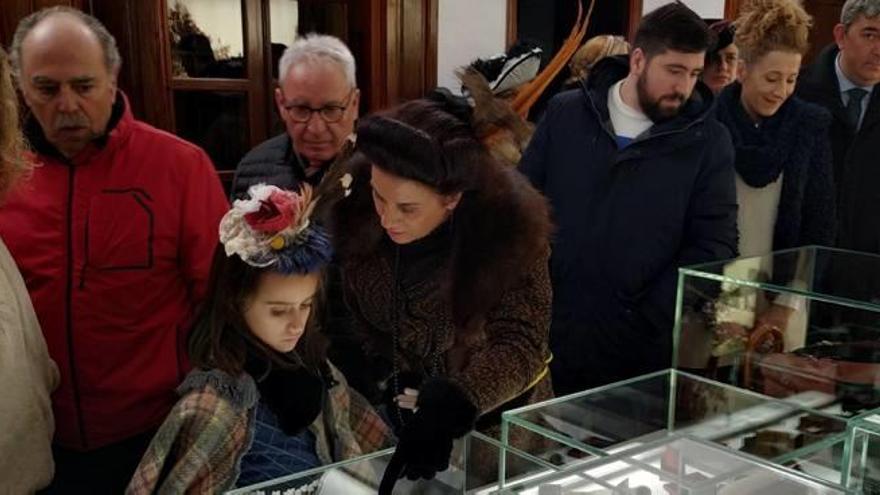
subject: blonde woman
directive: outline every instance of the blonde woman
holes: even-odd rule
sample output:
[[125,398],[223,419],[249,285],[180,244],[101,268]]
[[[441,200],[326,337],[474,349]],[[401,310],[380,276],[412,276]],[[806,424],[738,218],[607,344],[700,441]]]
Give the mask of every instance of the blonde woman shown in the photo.
[[[54,468],[51,449],[54,424],[49,395],[58,384],[58,370],[48,355],[46,345],[23,280],[6,247],[0,238],[0,388],[4,396],[0,404],[0,479],[0,493],[31,493],[48,485],[53,476]],[[27,170],[22,136],[19,127],[16,95],[13,89],[6,53],[0,48],[0,209],[3,196]]]
[[572,57],[569,66],[571,77],[566,81],[566,85],[571,86],[582,80],[586,79],[595,64],[600,60],[609,56],[626,55],[630,52],[630,45],[623,37],[611,35],[597,35],[586,42],[578,49]]
[[[772,251],[808,245],[834,245],[836,221],[830,143],[827,135],[832,116],[824,109],[793,96],[803,57],[808,48],[808,39],[812,20],[797,0],[752,0],[737,19],[734,42],[738,48],[741,61],[737,71],[737,81],[725,88],[718,97],[716,117],[729,129],[735,149],[735,160],[740,254],[745,257],[762,256]],[[802,314],[802,301],[795,298],[777,297],[773,300],[759,302],[755,308],[742,307],[748,311],[728,313],[741,315],[727,322],[727,331],[736,334],[772,330],[783,333],[786,350],[803,345],[803,326],[794,322],[795,314]],[[793,269],[780,266],[761,266],[760,270],[765,271],[781,283],[800,283],[785,272]]]

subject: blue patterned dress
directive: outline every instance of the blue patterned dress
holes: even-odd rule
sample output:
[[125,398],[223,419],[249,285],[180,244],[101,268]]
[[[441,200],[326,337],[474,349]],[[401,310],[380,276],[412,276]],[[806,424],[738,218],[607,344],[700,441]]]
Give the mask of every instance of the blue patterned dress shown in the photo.
[[317,455],[315,435],[307,428],[293,436],[287,435],[281,428],[277,416],[266,405],[263,401],[259,401],[256,408],[255,429],[252,446],[244,455],[241,461],[241,473],[236,484],[240,487],[262,482],[320,466],[322,464]]

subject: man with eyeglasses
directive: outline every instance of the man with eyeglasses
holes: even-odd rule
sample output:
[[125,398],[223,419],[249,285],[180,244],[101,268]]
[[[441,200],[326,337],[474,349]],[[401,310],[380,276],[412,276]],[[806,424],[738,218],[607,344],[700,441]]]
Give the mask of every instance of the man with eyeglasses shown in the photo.
[[355,61],[350,51],[340,39],[326,35],[310,34],[296,40],[284,53],[279,63],[279,87],[275,89],[275,102],[286,127],[286,133],[272,138],[254,148],[242,159],[237,168],[232,188],[232,198],[242,197],[251,185],[265,183],[288,189],[296,189],[301,182],[317,185],[349,135],[354,132],[354,123],[358,115],[359,95],[355,79]]

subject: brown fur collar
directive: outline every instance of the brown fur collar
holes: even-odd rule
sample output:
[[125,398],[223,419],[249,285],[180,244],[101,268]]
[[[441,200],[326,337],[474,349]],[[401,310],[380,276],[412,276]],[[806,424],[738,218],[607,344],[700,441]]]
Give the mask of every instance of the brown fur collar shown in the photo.
[[[484,316],[487,311],[498,303],[506,290],[517,284],[549,249],[549,237],[552,229],[546,200],[517,170],[492,163],[484,168],[479,181],[483,186],[479,190],[467,191],[455,211],[451,268],[448,279],[443,286],[448,288],[454,319],[459,328],[470,328]],[[366,161],[354,159],[350,164],[354,179],[350,196],[335,205],[332,224],[337,253],[345,269],[375,259],[380,253],[385,235],[373,206],[370,184],[370,166]]]

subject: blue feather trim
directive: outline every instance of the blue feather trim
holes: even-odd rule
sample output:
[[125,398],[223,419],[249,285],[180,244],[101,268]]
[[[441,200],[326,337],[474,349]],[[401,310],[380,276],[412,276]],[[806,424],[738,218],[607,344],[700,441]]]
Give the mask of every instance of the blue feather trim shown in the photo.
[[329,235],[323,228],[317,225],[312,225],[302,233],[302,238],[290,246],[274,253],[278,261],[272,266],[273,270],[286,275],[297,274],[306,274],[316,272],[331,261],[333,250]]

